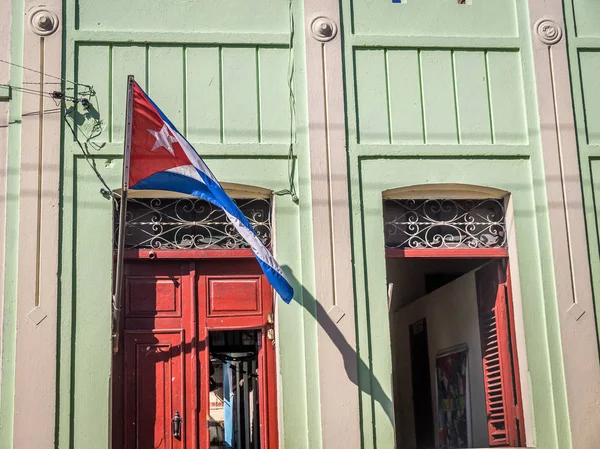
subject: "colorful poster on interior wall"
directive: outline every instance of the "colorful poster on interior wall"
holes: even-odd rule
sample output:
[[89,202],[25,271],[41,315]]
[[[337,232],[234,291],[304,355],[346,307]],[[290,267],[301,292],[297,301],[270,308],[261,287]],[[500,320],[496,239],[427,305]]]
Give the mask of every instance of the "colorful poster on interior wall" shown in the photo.
[[468,349],[466,345],[450,348],[439,353],[436,358],[437,408],[439,444],[439,449],[470,448],[470,421],[469,398],[468,357]]

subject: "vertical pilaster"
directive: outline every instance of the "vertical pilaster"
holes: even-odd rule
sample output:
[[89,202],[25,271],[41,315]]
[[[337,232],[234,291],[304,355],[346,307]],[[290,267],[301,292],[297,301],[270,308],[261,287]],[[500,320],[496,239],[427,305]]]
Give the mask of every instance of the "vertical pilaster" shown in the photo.
[[[8,145],[9,123],[9,112],[10,88],[1,86],[8,85],[10,80],[10,65],[3,63],[0,66],[0,192],[7,192],[7,165]],[[0,361],[2,360],[3,348],[3,331],[4,323],[3,319],[4,299],[5,244],[6,228],[6,194],[0,194]],[[10,62],[11,31],[11,0],[0,2],[0,17],[4,18],[5,24],[0,30],[0,59]],[[0,362],[0,385],[2,385],[2,365]],[[0,408],[2,405],[2,398],[0,394]]]
[[56,401],[56,368],[59,201],[61,106],[43,93],[59,90],[58,80],[47,75],[60,76],[62,67],[62,0],[30,0],[25,2],[23,54],[23,66],[32,69],[23,71],[23,84],[38,91],[38,95],[24,93],[22,107],[22,139],[20,167],[17,310],[16,356],[15,367],[14,448],[54,448]]
[[529,6],[539,114],[547,194],[550,206],[549,210],[562,348],[573,449],[585,449],[600,446],[600,433],[592,418],[597,415],[600,408],[600,371],[587,245],[575,128],[562,4],[561,0],[529,0]]
[[339,29],[340,12],[338,0],[306,0],[304,4],[306,49],[311,187],[317,306],[319,374],[321,409],[322,447],[327,449],[342,448],[348,449],[360,447],[360,435],[353,279],[351,256],[346,139],[341,36]]

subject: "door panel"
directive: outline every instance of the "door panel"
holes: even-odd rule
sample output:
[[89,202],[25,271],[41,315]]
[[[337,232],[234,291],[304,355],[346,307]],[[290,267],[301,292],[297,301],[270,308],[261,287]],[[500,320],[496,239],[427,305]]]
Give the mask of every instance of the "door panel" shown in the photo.
[[186,437],[185,426],[181,425],[181,438],[175,438],[172,433],[171,420],[177,411],[183,418],[184,422],[187,417],[184,408],[184,364],[182,350],[185,340],[183,330],[165,331],[125,331],[125,351],[126,355],[125,368],[125,397],[127,398],[125,406],[125,449],[141,448],[154,448],[175,449],[182,448]]
[[[114,358],[113,413],[113,447],[131,449],[209,449],[210,379],[211,355],[208,342],[209,331],[231,329],[256,329],[260,337],[255,365],[258,375],[244,380],[245,386],[252,380],[260,402],[255,406],[260,416],[260,447],[264,449],[278,448],[278,432],[276,406],[275,361],[274,343],[266,337],[272,334],[272,325],[267,315],[273,311],[272,290],[255,259],[241,259],[188,261],[176,260],[128,260],[125,272],[124,317],[119,351]],[[181,434],[179,438],[173,437],[172,420],[177,411],[181,419]]]
[[210,329],[259,328],[267,324],[267,316],[272,310],[272,289],[256,260],[252,259],[240,259],[236,260],[219,260],[201,261],[197,262],[198,283],[199,325]]
[[[155,261],[151,262],[131,261],[126,264],[124,286],[125,290],[124,313],[121,348],[115,359],[114,413],[115,417],[113,446],[117,448],[136,449],[149,448],[166,449],[197,448],[197,402],[196,398],[198,373],[196,349],[194,293],[194,266],[186,261]],[[179,439],[173,436],[172,419],[177,411],[181,419],[181,430]]]
[[[231,260],[205,260],[196,262],[198,305],[198,333],[200,341],[208,348],[208,331],[242,329],[262,329],[257,358],[259,374],[259,383],[258,388],[260,423],[260,448],[265,449],[274,449],[278,447],[278,430],[276,402],[275,354],[273,342],[266,335],[273,326],[268,317],[273,311],[273,300],[272,289],[256,260],[254,258]],[[209,369],[202,370],[200,398],[202,408],[209,411]],[[210,354],[208,350],[202,355],[205,367],[210,364]],[[209,448],[208,433],[201,436],[201,440]]]
[[261,294],[260,276],[250,277],[216,277],[212,276],[207,279],[208,316],[213,316],[237,314],[249,314],[260,315],[262,310],[260,298]]
[[[179,288],[181,281],[180,276],[151,276],[129,276],[127,279],[127,285],[129,301],[127,303],[127,317],[154,317],[158,318],[169,317],[176,317],[181,318],[181,289]],[[135,295],[131,294],[131,290],[135,290]]]
[[500,260],[489,264],[477,272],[476,276],[478,297],[478,306],[482,349],[484,380],[488,425],[489,447],[519,447],[524,443],[525,439],[517,353],[514,343],[514,327],[510,279],[507,261]]

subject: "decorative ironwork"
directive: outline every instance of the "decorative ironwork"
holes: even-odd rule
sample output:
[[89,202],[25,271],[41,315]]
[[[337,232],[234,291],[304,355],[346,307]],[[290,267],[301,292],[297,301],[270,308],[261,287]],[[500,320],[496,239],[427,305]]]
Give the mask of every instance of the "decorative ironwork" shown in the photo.
[[[159,198],[145,199],[136,199],[128,198],[127,205],[125,247],[132,249],[150,248],[155,249],[186,249],[249,248],[249,246],[229,221],[222,210],[203,200],[191,198],[163,199]],[[236,204],[248,219],[254,230],[265,246],[270,247],[272,227],[271,222],[271,202],[267,199],[235,199]],[[115,217],[115,243],[119,227],[118,212]]]
[[389,248],[489,248],[506,247],[505,208],[502,200],[496,199],[471,200],[432,199],[420,200],[406,199],[400,200],[390,199],[384,201],[384,213],[385,245]]

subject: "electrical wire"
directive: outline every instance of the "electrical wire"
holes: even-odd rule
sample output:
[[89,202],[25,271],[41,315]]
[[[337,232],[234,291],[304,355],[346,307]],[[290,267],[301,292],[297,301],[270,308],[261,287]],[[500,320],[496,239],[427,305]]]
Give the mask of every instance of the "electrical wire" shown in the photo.
[[[33,88],[22,86],[18,86],[10,84],[3,84],[0,86],[4,86],[9,88],[13,91],[19,92],[25,94],[40,96],[45,98],[49,98],[55,100],[56,105],[58,106],[62,100],[67,100],[75,102],[82,100],[72,96],[68,95],[63,92],[59,90],[50,91],[45,91]],[[86,95],[90,93],[86,92],[81,95]]]
[[294,60],[294,48],[293,44],[294,38],[294,27],[293,0],[289,0],[288,6],[290,31],[289,36],[288,71],[287,79],[289,91],[290,125],[290,140],[288,154],[288,178],[289,188],[278,191],[274,194],[279,196],[286,195],[290,195],[294,203],[298,203],[299,199],[296,192],[294,180],[294,162],[295,158],[294,151],[294,145],[296,141],[296,104],[294,86],[293,86],[295,69]]
[[103,186],[105,190],[103,193],[108,195],[115,199],[116,197],[112,190],[108,185],[99,172],[96,166],[95,162],[91,161],[89,155],[89,151],[85,148],[87,145],[82,143],[78,138],[76,133],[75,128],[68,119],[69,114],[71,114],[76,108],[72,107],[67,109],[63,117],[65,122],[73,135],[73,137],[83,154],[86,161],[90,166]]
[[93,91],[92,86],[81,83],[74,82],[67,79],[52,75],[43,72],[24,66],[14,63],[1,59],[0,58],[0,62],[13,66],[35,73],[55,79],[59,80],[63,82],[71,84],[75,86],[83,86],[87,88],[91,91]]
[[10,84],[2,84],[3,87],[7,87],[11,89],[12,90],[24,93],[37,95],[40,96],[47,97],[51,97],[51,93],[50,92],[40,91],[39,89],[29,88],[21,86],[17,86]]

